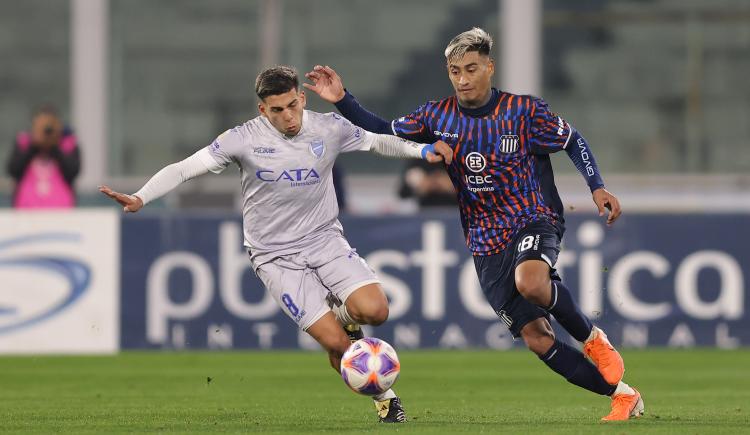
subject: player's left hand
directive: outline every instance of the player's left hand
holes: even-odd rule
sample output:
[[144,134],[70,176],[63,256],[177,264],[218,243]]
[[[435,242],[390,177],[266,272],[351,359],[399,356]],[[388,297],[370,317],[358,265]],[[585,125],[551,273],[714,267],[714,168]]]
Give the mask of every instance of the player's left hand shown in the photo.
[[433,144],[433,152],[427,152],[426,160],[431,163],[436,163],[444,161],[446,165],[450,165],[452,163],[453,155],[453,151],[448,144],[441,140],[440,140]]
[[603,188],[599,188],[592,193],[593,200],[597,207],[599,212],[599,216],[603,216],[605,214],[605,210],[609,210],[609,212],[606,223],[608,226],[613,224],[617,218],[621,215],[622,211],[619,201],[617,197]]
[[99,186],[99,191],[111,198],[117,202],[123,207],[123,211],[127,213],[130,212],[134,213],[141,209],[144,205],[142,199],[134,195],[129,195],[114,191],[107,186]]

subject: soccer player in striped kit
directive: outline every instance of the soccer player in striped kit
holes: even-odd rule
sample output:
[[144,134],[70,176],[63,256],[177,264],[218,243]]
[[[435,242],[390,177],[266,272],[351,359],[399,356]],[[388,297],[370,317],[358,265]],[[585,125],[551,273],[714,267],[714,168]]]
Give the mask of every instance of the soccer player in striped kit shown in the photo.
[[[593,392],[611,397],[611,412],[603,420],[624,420],[642,415],[644,408],[640,393],[623,382],[624,362],[603,333],[582,312],[554,269],[564,229],[563,206],[555,186],[549,154],[564,149],[586,180],[601,215],[608,209],[607,225],[614,223],[622,211],[617,198],[606,190],[592,153],[585,139],[561,117],[553,113],[541,98],[513,94],[493,88],[494,63],[490,56],[493,40],[483,29],[474,28],[456,36],[445,49],[448,74],[455,91],[454,96],[426,103],[410,114],[388,122],[363,108],[343,86],[341,79],[331,67],[317,66],[305,76],[312,82],[303,85],[335,105],[346,118],[369,131],[395,135],[422,143],[436,143],[436,149],[449,148],[455,157],[445,165],[456,190],[466,242],[474,257],[477,274],[487,300],[515,337],[521,337],[529,348],[550,368],[574,384]],[[583,344],[583,353],[555,337],[549,322],[550,313],[572,337]]]

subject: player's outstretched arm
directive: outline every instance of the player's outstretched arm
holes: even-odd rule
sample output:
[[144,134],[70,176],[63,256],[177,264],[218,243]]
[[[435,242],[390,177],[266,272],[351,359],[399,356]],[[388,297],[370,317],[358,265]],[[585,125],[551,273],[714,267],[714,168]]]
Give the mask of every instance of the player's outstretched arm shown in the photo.
[[376,153],[387,157],[406,158],[422,158],[432,163],[443,162],[450,164],[453,158],[453,154],[452,150],[448,144],[442,141],[438,141],[433,144],[420,144],[404,139],[395,136],[379,134],[374,134],[372,141],[371,150]]
[[570,138],[565,150],[569,157],[586,181],[592,193],[593,200],[601,217],[608,209],[607,225],[612,225],[622,213],[621,207],[616,196],[605,189],[605,185],[592,151],[587,142],[579,132],[571,127],[568,127],[572,129]]
[[209,155],[205,147],[182,161],[166,166],[158,172],[137,192],[131,195],[116,192],[106,186],[100,186],[99,190],[123,206],[124,212],[136,212],[150,202],[164,195],[186,181],[209,172],[218,170],[222,167]]

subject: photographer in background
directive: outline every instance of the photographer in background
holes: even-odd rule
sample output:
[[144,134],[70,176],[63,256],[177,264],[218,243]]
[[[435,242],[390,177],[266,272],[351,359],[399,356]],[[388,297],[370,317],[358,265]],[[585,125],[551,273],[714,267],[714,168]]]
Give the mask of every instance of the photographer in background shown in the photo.
[[408,162],[402,174],[398,193],[401,198],[412,198],[416,199],[421,209],[432,207],[454,207],[457,205],[456,194],[451,180],[443,166],[433,164],[426,161],[420,161],[415,159]]
[[7,168],[9,174],[15,181],[13,204],[14,208],[69,208],[75,206],[75,194],[73,188],[73,183],[80,170],[80,153],[74,136],[71,129],[64,126],[57,112],[53,107],[45,106],[34,113],[30,132],[23,131],[18,133],[11,154]]

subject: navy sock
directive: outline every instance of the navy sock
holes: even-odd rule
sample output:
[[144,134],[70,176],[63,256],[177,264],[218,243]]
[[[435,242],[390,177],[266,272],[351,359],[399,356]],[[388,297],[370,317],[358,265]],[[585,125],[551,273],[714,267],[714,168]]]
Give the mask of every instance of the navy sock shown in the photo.
[[589,336],[593,326],[591,322],[580,310],[578,306],[574,301],[570,292],[561,282],[556,281],[552,281],[552,291],[551,304],[546,309],[569,334],[579,342],[584,342]]
[[609,396],[615,391],[616,387],[608,384],[604,379],[597,369],[581,352],[562,342],[556,340],[551,348],[543,355],[539,357],[544,363],[554,371],[563,376],[568,382],[598,394]]

